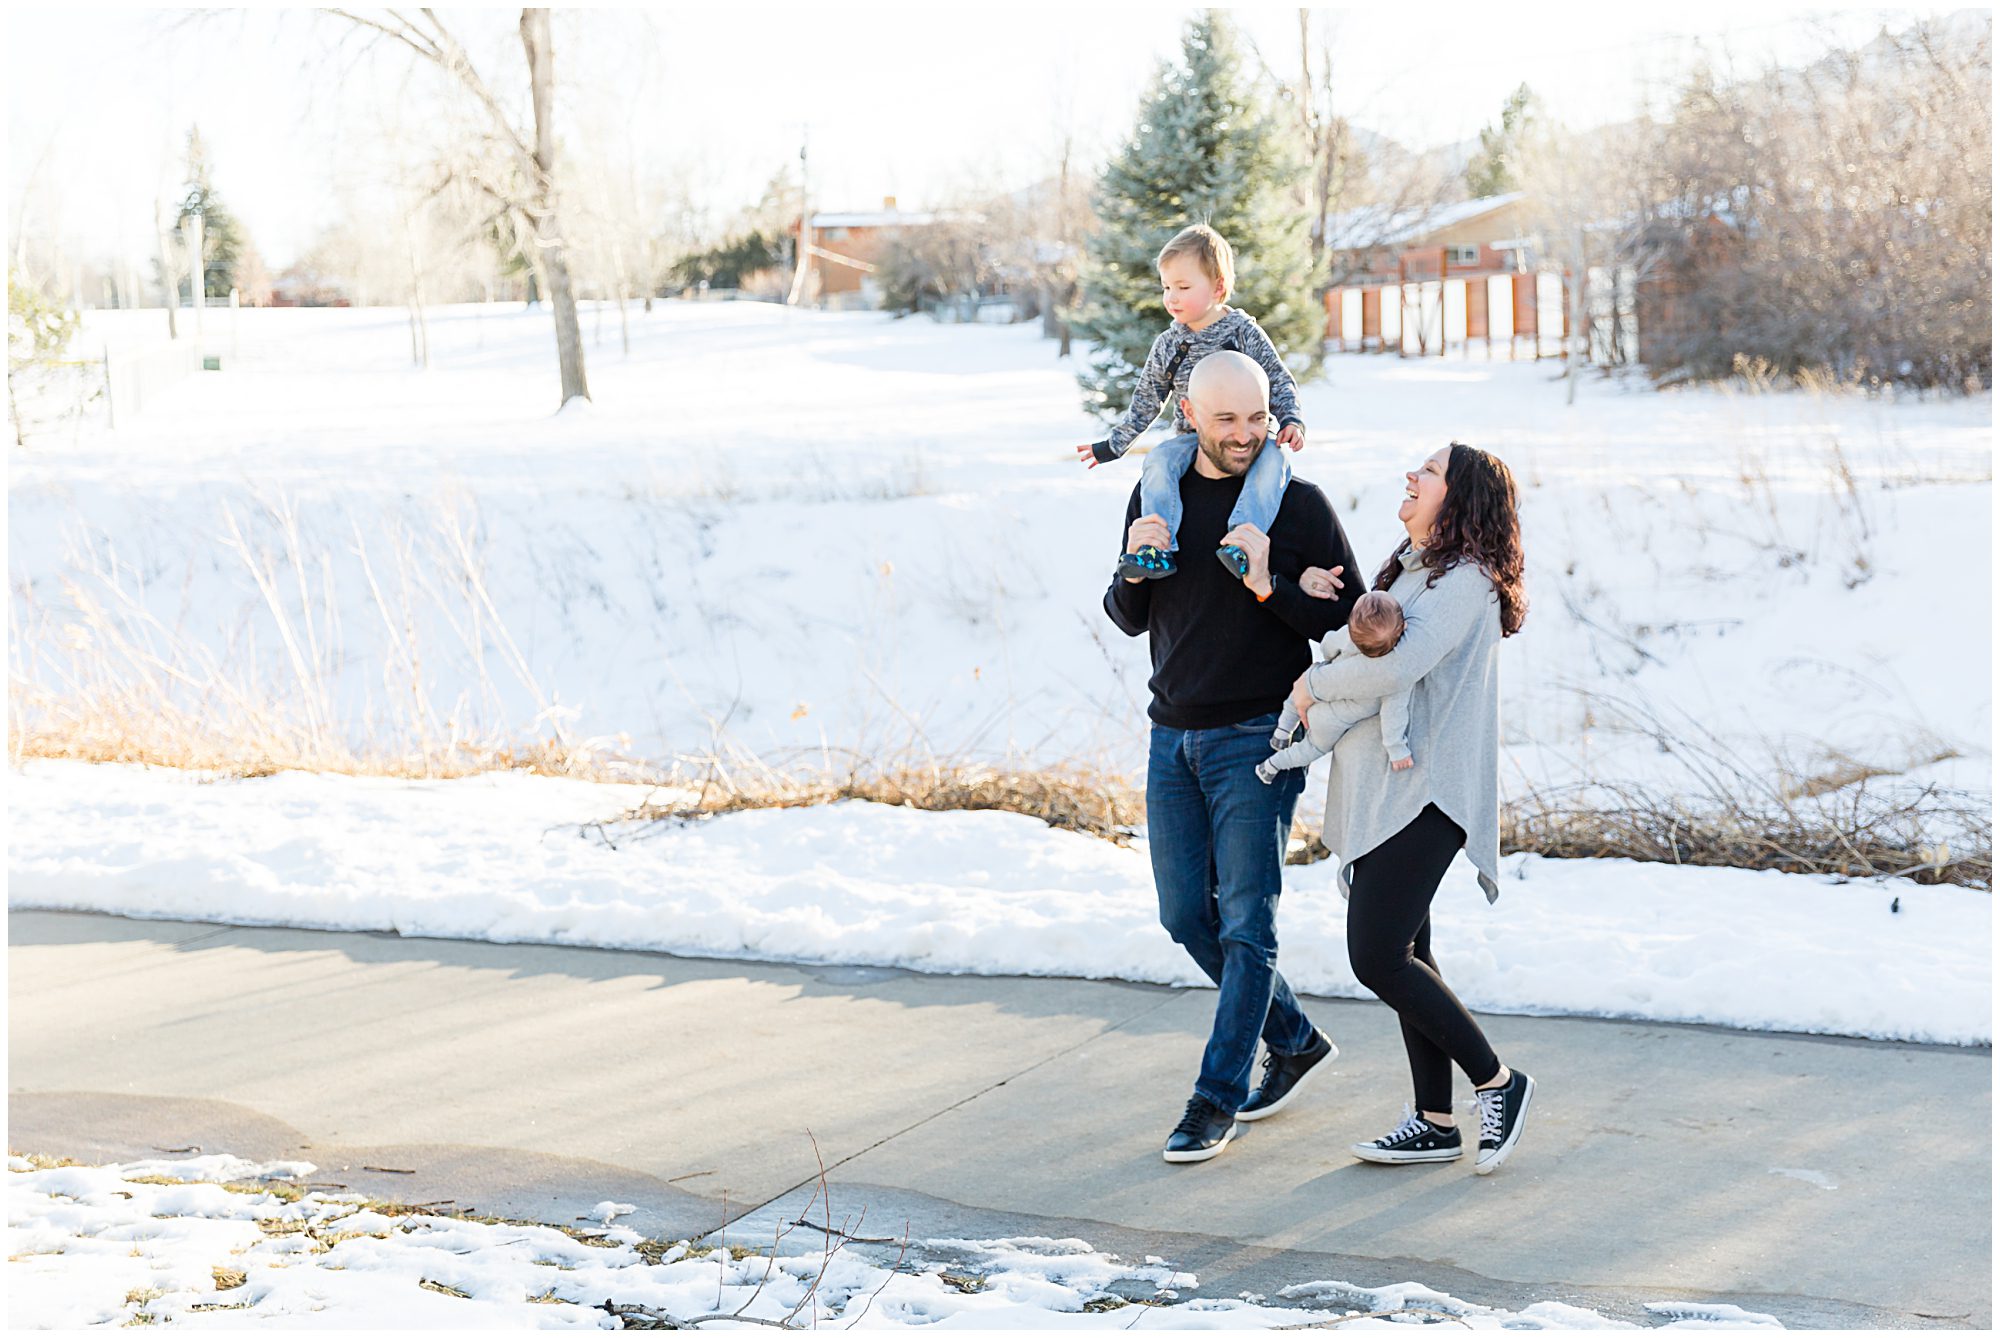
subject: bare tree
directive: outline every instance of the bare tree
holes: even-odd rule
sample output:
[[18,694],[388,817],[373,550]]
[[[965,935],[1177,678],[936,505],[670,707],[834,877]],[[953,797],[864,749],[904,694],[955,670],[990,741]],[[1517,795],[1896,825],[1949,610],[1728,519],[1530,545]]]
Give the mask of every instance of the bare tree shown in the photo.
[[524,133],[477,69],[460,41],[433,11],[384,10],[381,18],[339,9],[326,11],[356,26],[393,39],[448,76],[484,112],[503,155],[514,170],[505,174],[481,175],[476,183],[501,209],[520,217],[535,246],[534,260],[551,299],[561,380],[561,403],[588,396],[583,350],[567,256],[568,240],[561,225],[561,198],[554,120],[554,56],[548,8],[525,8],[520,13],[519,32],[526,66],[533,121],[532,133]]
[[1323,294],[1331,279],[1329,260],[1329,231],[1335,209],[1346,196],[1353,162],[1353,148],[1347,120],[1333,108],[1335,86],[1332,35],[1323,24],[1316,38],[1312,27],[1313,10],[1302,8],[1298,12],[1299,42],[1299,75],[1291,98],[1310,157],[1311,175],[1307,190],[1310,236],[1316,289]]

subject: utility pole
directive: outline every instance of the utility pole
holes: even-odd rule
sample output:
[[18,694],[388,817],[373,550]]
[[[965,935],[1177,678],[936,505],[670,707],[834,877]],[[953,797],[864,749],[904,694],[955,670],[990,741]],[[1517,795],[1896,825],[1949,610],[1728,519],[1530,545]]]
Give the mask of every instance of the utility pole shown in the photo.
[[812,231],[810,222],[809,169],[809,125],[802,128],[801,148],[799,153],[801,170],[800,215],[795,253],[795,266],[792,284],[786,300],[787,306],[795,306],[802,300],[812,258]]

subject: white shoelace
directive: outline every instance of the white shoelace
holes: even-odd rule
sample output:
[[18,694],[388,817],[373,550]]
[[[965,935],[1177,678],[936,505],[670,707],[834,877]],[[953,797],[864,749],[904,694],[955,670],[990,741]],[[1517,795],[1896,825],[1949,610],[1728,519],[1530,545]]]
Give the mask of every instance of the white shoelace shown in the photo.
[[1490,1139],[1497,1143],[1502,1137],[1505,1087],[1479,1090],[1477,1095],[1481,1118],[1481,1140]]
[[1378,1146],[1388,1147],[1407,1138],[1412,1138],[1433,1128],[1429,1122],[1414,1112],[1410,1112],[1402,1125],[1376,1141]]

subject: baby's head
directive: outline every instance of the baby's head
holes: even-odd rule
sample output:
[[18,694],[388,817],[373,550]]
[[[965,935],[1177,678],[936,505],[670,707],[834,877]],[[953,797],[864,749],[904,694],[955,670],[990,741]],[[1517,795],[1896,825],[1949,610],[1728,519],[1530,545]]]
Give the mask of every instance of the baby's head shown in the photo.
[[1156,263],[1161,279],[1164,304],[1171,318],[1189,324],[1197,323],[1232,295],[1235,277],[1232,250],[1227,240],[1207,224],[1195,224],[1180,231],[1159,253]]
[[1371,591],[1361,596],[1349,617],[1348,628],[1356,649],[1366,656],[1377,657],[1388,653],[1398,642],[1405,628],[1404,614],[1399,603],[1385,591]]

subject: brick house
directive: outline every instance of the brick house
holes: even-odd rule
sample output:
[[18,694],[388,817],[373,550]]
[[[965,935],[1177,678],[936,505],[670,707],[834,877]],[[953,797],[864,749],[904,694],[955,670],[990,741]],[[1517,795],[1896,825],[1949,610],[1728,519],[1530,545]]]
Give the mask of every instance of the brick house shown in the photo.
[[1405,355],[1429,355],[1483,341],[1489,354],[1500,346],[1512,356],[1530,339],[1536,357],[1545,352],[1544,337],[1559,347],[1565,321],[1560,277],[1535,272],[1531,226],[1523,192],[1402,210],[1366,207],[1335,216],[1330,229],[1333,274],[1338,282],[1326,295],[1328,346],[1335,351],[1397,351]]
[[856,212],[821,212],[810,215],[807,254],[809,262],[802,299],[837,308],[872,308],[879,304],[879,290],[871,276],[891,239],[903,229],[927,226],[937,221],[939,214],[899,211],[895,197],[885,197],[880,210]]

